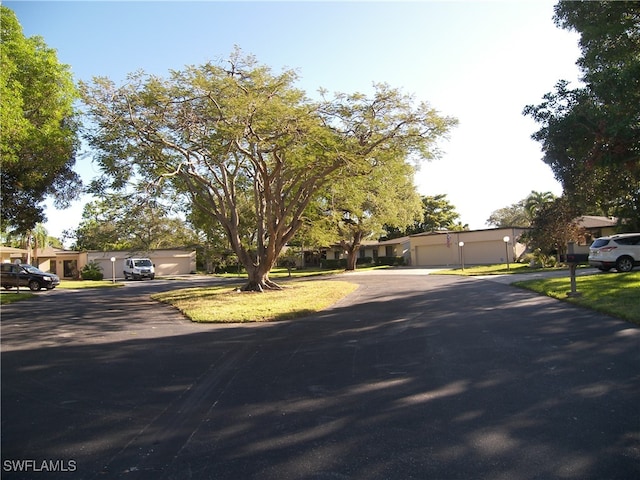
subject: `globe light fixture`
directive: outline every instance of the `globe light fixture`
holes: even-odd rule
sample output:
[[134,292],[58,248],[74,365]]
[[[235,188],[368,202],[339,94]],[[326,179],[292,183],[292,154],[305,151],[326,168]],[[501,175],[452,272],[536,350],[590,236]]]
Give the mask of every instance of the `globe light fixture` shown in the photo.
[[115,283],[115,263],[116,259],[115,257],[111,257],[110,260],[112,264],[112,283]]
[[508,248],[508,244],[510,240],[510,238],[509,236],[505,236],[504,235],[503,240],[505,244],[505,256],[507,265],[507,269],[508,271],[510,270],[509,255]]

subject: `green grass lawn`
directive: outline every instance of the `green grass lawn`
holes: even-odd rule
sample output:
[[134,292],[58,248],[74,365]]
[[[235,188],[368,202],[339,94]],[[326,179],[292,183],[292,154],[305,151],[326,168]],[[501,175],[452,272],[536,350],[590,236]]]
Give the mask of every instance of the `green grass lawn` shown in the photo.
[[319,281],[289,282],[285,283],[282,290],[268,290],[262,293],[252,292],[237,292],[237,286],[204,287],[181,289],[152,295],[153,299],[172,305],[182,312],[186,317],[195,322],[222,322],[226,323],[249,322],[265,322],[296,318],[312,314],[327,308],[356,289],[357,285],[343,281]]
[[570,277],[528,280],[516,282],[513,285],[531,290],[555,298],[573,303],[640,324],[640,271],[633,271],[628,273],[601,273],[576,277],[576,289],[581,295],[577,297],[568,297],[566,293],[571,292]]
[[36,294],[29,291],[30,290],[26,287],[22,288],[18,294],[16,289],[6,290],[0,290],[0,304],[2,305],[11,303],[26,299],[33,298]]

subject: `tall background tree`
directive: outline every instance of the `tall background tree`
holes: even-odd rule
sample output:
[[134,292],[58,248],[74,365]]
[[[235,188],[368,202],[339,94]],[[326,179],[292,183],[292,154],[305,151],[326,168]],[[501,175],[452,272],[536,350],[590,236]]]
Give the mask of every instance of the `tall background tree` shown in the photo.
[[140,193],[114,193],[85,204],[81,222],[73,235],[76,239],[74,248],[82,250],[124,250],[145,252],[156,249],[180,247],[199,243],[199,238],[194,229],[157,198],[152,198]]
[[551,192],[546,192],[532,191],[529,195],[515,204],[493,211],[486,223],[489,225],[501,228],[512,227],[530,227],[538,214],[543,208],[556,199],[555,195]]
[[559,81],[554,91],[546,94],[541,104],[527,106],[523,112],[537,121],[542,126],[533,136],[542,146],[545,161],[562,184],[567,198],[573,209],[584,214],[596,213],[619,217],[623,229],[640,230],[640,1],[560,1],[555,8],[555,22],[561,28],[577,31],[580,35],[581,56],[578,61],[582,74],[583,87],[571,88],[567,81]]
[[415,222],[421,212],[421,202],[413,181],[414,169],[401,157],[395,157],[372,169],[370,174],[343,179],[330,187],[327,202],[329,209],[328,213],[333,219],[337,241],[347,253],[346,270],[355,270],[359,250],[363,240],[379,238],[385,232],[385,225],[397,228],[403,228]]
[[64,207],[80,194],[81,181],[73,169],[78,143],[78,123],[73,104],[77,94],[69,67],[58,62],[55,50],[47,46],[41,37],[25,38],[21,26],[12,10],[0,5],[1,23],[0,50],[0,96],[2,103],[0,110],[0,154],[2,214],[2,228],[11,228],[21,233],[26,233],[45,220],[43,201],[48,197],[53,197],[58,207]]
[[[121,88],[104,78],[80,86],[94,128],[86,137],[106,175],[92,185],[98,190],[123,187],[135,179],[156,183],[187,197],[193,210],[218,221],[249,277],[245,290],[260,290],[279,287],[269,280],[269,273],[283,248],[303,225],[305,212],[325,187],[340,177],[364,175],[391,156],[431,158],[437,155],[436,141],[447,133],[454,120],[439,115],[425,103],[414,104],[412,99],[384,85],[378,85],[372,98],[361,95],[337,95],[329,101],[311,102],[294,84],[296,76],[291,70],[274,75],[269,68],[236,50],[226,64],[206,64],[171,73],[167,79],[141,74],[131,75]],[[254,227],[245,232],[243,224]]]
[[460,216],[455,207],[447,198],[447,194],[438,194],[433,196],[422,196],[420,201],[421,205],[421,211],[414,222],[405,228],[399,228],[389,224],[385,226],[385,232],[384,239],[391,239],[419,233],[448,230],[454,231],[463,230],[468,230],[468,225],[463,225],[458,220]]
[[558,255],[566,253],[568,242],[578,242],[584,235],[584,230],[578,223],[578,217],[575,210],[565,196],[561,196],[541,205],[532,220],[531,228],[521,236],[520,241],[527,244],[531,249],[549,255]]

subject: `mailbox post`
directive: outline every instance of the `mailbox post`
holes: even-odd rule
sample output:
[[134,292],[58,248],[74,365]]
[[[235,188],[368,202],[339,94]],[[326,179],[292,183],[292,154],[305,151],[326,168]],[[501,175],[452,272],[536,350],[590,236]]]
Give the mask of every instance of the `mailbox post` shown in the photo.
[[20,266],[22,262],[21,259],[16,259],[14,262],[15,266],[16,286],[16,291],[18,295],[20,292],[20,272],[21,268]]
[[571,291],[567,295],[571,297],[581,296],[581,293],[577,291],[576,285],[576,281],[575,274],[576,276],[577,263],[574,261],[570,261],[570,255],[574,255],[574,242],[568,242],[568,249],[567,260],[569,263],[570,271],[570,275]]
[[577,291],[576,284],[576,270],[578,265],[588,262],[588,254],[578,254],[574,253],[574,242],[568,242],[567,254],[561,256],[561,260],[569,265],[570,275],[571,291],[567,293],[567,297],[577,297],[581,296],[581,293]]

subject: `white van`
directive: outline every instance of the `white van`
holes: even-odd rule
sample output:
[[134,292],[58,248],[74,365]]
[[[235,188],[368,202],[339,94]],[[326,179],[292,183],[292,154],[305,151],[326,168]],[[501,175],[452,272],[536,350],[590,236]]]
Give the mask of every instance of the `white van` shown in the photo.
[[146,278],[153,280],[155,276],[155,270],[154,265],[149,258],[127,258],[124,262],[124,268],[123,272],[125,280],[131,278],[135,280]]

